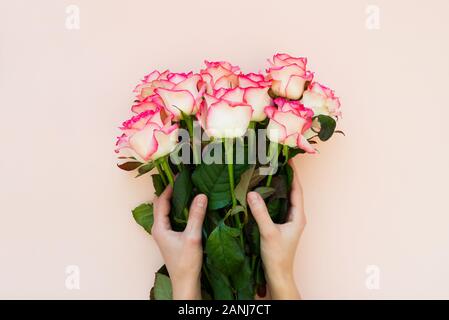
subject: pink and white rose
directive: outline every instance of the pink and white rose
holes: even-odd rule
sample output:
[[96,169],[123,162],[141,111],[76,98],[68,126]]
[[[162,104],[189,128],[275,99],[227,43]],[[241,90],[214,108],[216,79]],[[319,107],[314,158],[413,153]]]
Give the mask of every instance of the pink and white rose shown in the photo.
[[134,105],[131,108],[132,112],[136,113],[137,114],[144,112],[142,111],[151,110],[156,111],[156,110],[164,107],[163,101],[158,95],[154,94],[153,95],[146,97],[142,100],[140,101],[136,101]]
[[182,113],[189,115],[193,115],[197,112],[202,99],[202,96],[205,89],[205,86],[200,75],[190,72],[188,73],[169,73],[164,87],[155,88],[154,90],[155,94],[159,96],[168,112],[173,115],[174,119],[178,120],[182,118]]
[[146,98],[154,94],[154,89],[162,87],[169,87],[172,85],[167,81],[167,77],[170,71],[167,70],[161,73],[156,70],[145,76],[141,83],[135,87],[133,92],[136,93],[136,98],[138,101],[142,101]]
[[238,76],[236,73],[241,69],[237,66],[233,66],[231,63],[224,61],[213,62],[205,61],[206,68],[200,71],[200,73],[206,85],[206,92],[209,94],[214,94],[215,90],[223,88],[227,89],[236,87],[238,84]]
[[155,110],[146,110],[139,114],[124,122],[121,128],[123,134],[118,139],[116,144],[117,148],[115,152],[127,155],[131,155],[143,162],[152,161],[162,157],[172,152],[175,148],[177,144],[178,134],[178,124],[172,124],[172,116],[167,116],[161,113],[162,109]]
[[309,153],[315,153],[316,151],[303,135],[311,126],[312,124],[313,111],[304,107],[299,101],[290,101],[283,98],[276,98],[274,101],[278,108],[274,107],[269,107],[265,108],[265,111],[270,120],[267,129],[267,136],[270,141],[291,147],[297,147]]
[[251,106],[242,102],[232,102],[229,100],[218,98],[208,94],[205,94],[205,98],[197,115],[198,121],[202,127],[210,137],[223,138],[230,138],[241,137],[246,133],[253,111]]
[[339,98],[335,96],[334,91],[329,88],[322,85],[316,82],[313,82],[304,93],[301,101],[304,106],[313,110],[315,116],[320,115],[325,115],[337,117],[341,117],[341,111]]
[[268,92],[270,88],[271,82],[264,79],[263,75],[256,74],[252,74],[246,75],[241,74],[238,76],[239,80],[239,86],[231,89],[226,89],[222,88],[215,91],[215,97],[221,99],[226,100],[234,104],[239,103],[250,105],[253,110],[251,121],[262,121],[267,117],[264,111],[265,107],[273,105],[273,101]]
[[246,74],[240,73],[238,76],[238,86],[242,88],[267,86],[270,87],[272,83],[269,79],[265,79],[267,78],[262,74],[258,73],[250,73]]
[[269,77],[272,81],[272,86],[271,88],[274,94],[280,97],[284,97],[289,99],[296,100],[300,99],[304,91],[306,83],[312,81],[314,74],[306,70],[307,60],[306,58],[296,58],[286,54],[275,54],[272,61],[268,60],[271,66],[267,71]]

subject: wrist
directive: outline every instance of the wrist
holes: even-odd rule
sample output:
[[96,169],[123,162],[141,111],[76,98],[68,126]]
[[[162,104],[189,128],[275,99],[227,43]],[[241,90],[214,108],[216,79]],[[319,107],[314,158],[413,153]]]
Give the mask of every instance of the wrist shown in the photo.
[[285,271],[283,272],[269,272],[266,274],[268,286],[273,300],[295,300],[302,299],[297,288],[293,273],[294,272]]
[[197,277],[190,277],[192,278],[184,277],[182,279],[174,278],[171,282],[172,284],[173,300],[202,300],[201,293],[201,284],[199,276]]

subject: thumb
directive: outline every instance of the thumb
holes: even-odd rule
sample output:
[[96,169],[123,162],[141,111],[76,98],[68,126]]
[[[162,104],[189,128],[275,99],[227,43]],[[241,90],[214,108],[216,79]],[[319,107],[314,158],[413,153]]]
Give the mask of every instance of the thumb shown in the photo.
[[207,207],[207,196],[203,194],[198,194],[194,199],[190,207],[189,216],[185,232],[190,235],[195,236],[201,236],[202,225],[203,223]]
[[275,227],[275,226],[270,216],[267,208],[261,196],[256,192],[249,192],[247,196],[248,202],[252,213],[256,221],[260,231],[261,235],[267,235],[271,233]]

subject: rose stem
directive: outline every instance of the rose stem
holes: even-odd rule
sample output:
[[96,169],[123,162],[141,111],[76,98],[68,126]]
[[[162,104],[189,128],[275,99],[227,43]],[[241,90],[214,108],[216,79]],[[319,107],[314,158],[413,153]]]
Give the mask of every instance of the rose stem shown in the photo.
[[[278,144],[273,142],[270,142],[269,152],[270,162],[273,160],[275,160],[274,164],[277,166],[278,161],[277,160],[278,155],[279,157],[280,148],[278,148]],[[266,187],[270,187],[272,179],[272,174],[269,174],[266,183]]]
[[288,162],[289,158],[289,146],[287,145],[283,145],[283,147],[282,151],[285,158],[284,165]]
[[[229,179],[229,183],[232,200],[232,206],[233,210],[236,207],[237,203],[234,190],[234,178],[233,155],[233,147],[234,139],[232,138],[225,138],[225,153],[227,162]],[[242,227],[239,215],[238,213],[234,215],[235,219],[235,221],[239,229],[243,228]],[[241,232],[240,234],[240,239],[242,247],[243,247],[243,238]]]
[[159,162],[156,159],[155,164],[155,165],[158,171],[164,185],[165,186],[167,186],[167,178],[166,178],[162,168]]
[[195,145],[194,140],[193,120],[192,116],[185,116],[184,120],[185,120],[189,133],[191,144],[192,151],[193,155],[194,164],[200,164],[199,159]]
[[162,163],[162,167],[164,171],[165,172],[168,179],[169,183],[173,188],[174,185],[174,176],[172,171],[168,162],[168,158],[166,157],[164,157]]

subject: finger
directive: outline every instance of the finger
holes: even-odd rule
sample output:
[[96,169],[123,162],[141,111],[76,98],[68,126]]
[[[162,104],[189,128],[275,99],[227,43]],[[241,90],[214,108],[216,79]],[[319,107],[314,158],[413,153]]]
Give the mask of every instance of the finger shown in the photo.
[[186,228],[184,232],[189,235],[201,237],[202,227],[206,211],[207,205],[207,196],[203,194],[198,194],[194,199],[190,207],[188,220]]
[[275,227],[274,223],[269,215],[266,205],[261,196],[256,192],[249,192],[247,196],[248,203],[250,207],[252,213],[262,235],[266,235],[270,233]]
[[293,222],[299,225],[305,224],[304,203],[303,196],[303,192],[299,177],[299,173],[298,166],[295,161],[290,160],[289,162],[293,170],[293,178],[291,191],[290,196],[290,203],[291,205],[287,219],[288,222]]
[[153,202],[154,208],[153,217],[154,215],[154,224],[158,227],[163,229],[170,230],[171,228],[169,217],[170,207],[170,200],[173,190],[172,186],[167,186],[166,188],[160,196],[155,198]]

